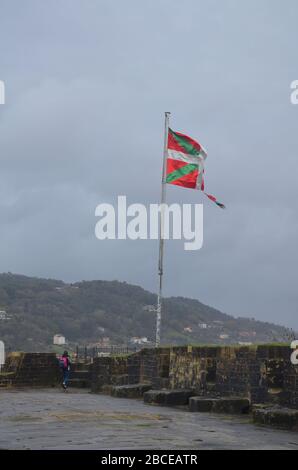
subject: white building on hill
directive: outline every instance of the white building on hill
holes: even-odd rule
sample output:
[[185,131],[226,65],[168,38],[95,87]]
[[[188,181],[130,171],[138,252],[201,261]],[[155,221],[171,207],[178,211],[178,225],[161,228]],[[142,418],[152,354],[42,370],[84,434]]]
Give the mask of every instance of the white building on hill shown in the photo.
[[133,337],[129,339],[132,344],[140,344],[138,345],[149,343],[149,341],[147,337]]
[[66,340],[64,336],[60,334],[56,334],[55,336],[54,334],[53,340],[53,344],[56,345],[62,345],[66,344]]
[[7,313],[5,310],[0,310],[0,320],[10,320],[11,318]]

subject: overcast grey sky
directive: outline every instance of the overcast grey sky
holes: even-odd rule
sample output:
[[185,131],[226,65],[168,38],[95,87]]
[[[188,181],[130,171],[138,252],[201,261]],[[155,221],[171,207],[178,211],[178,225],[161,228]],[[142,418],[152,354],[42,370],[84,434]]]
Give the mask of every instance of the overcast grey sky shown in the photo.
[[297,147],[298,107],[290,104],[290,82],[298,78],[297,49],[297,27],[298,5],[297,0],[220,0],[157,0],[149,2],[144,0],[61,0],[35,1],[0,0],[0,78],[6,84],[6,104],[0,106],[0,164],[1,174],[0,197],[0,270],[70,281],[86,279],[118,279],[141,285],[154,292],[157,286],[157,241],[98,241],[93,233],[96,221],[94,210],[98,203],[116,201],[118,193],[127,195],[129,203],[138,202],[146,204],[159,201],[164,111],[172,111],[171,126],[198,139],[209,150],[206,165],[206,189],[226,204],[228,210],[222,211],[195,191],[172,186],[167,188],[169,202],[204,202],[204,246],[200,251],[184,252],[182,241],[171,241],[166,244],[165,263],[165,294],[189,296],[237,316],[250,316],[298,328],[297,249],[298,230],[297,213]]

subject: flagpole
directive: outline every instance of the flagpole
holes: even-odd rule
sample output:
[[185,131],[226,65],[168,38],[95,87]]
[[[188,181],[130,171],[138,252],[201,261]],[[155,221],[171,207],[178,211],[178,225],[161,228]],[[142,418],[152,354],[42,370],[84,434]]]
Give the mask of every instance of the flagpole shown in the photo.
[[164,241],[164,207],[166,195],[166,176],[167,154],[168,138],[169,120],[170,112],[165,112],[165,119],[164,140],[163,163],[162,171],[161,192],[161,206],[160,215],[161,213],[159,228],[159,252],[158,267],[159,285],[157,301],[156,332],[156,347],[158,347],[160,343],[161,329],[162,300],[162,291],[163,269],[163,263]]

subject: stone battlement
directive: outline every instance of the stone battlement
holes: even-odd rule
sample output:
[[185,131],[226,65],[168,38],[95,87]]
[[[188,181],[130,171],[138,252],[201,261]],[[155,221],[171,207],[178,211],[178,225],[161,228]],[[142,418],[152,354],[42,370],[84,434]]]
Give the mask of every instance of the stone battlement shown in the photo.
[[6,362],[2,371],[0,374],[0,387],[33,387],[37,386],[44,387],[53,386],[57,385],[60,375],[55,353],[33,353],[15,352],[8,355]]
[[[266,403],[284,406],[294,409],[298,409],[298,366],[292,365],[290,360],[291,350],[288,345],[259,345],[257,346],[193,346],[146,349],[136,353],[125,356],[115,356],[95,358],[93,364],[88,366],[92,392],[102,392],[116,386],[123,386],[136,384],[149,385],[155,390],[166,389],[172,390],[185,389],[194,391],[197,396],[216,398],[230,396],[247,398],[252,405],[258,403]],[[60,379],[60,373],[55,354],[51,353],[13,353],[8,356],[4,369],[0,374],[0,386],[54,386],[58,384]]]
[[146,349],[128,356],[96,358],[92,364],[91,382],[93,391],[102,391],[109,386],[136,384],[151,384],[153,389],[191,389],[195,391],[197,396],[223,397],[228,396],[236,396],[248,398],[252,404],[257,403],[273,403],[298,409],[298,367],[291,364],[290,360],[291,350],[287,345],[260,345],[256,346],[192,346],[165,348]]

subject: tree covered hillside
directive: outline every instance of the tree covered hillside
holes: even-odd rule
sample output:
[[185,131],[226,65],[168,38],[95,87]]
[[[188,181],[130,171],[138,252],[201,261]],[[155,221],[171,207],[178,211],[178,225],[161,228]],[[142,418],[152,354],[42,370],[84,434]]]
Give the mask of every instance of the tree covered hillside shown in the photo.
[[[113,344],[127,344],[132,337],[146,337],[153,342],[155,331],[155,312],[149,306],[156,305],[156,296],[140,287],[117,281],[91,281],[68,284],[58,280],[33,278],[9,273],[0,274],[0,310],[5,313],[0,314],[0,338],[12,350],[41,351],[51,350],[53,335],[59,333],[64,335],[70,343],[81,345],[95,343],[103,337],[109,337]],[[196,300],[179,297],[172,297],[164,300],[164,312],[162,328],[162,340],[163,344],[210,343],[224,344],[235,343],[284,341],[287,336],[287,329],[280,326],[244,318],[235,318],[203,304]]]

